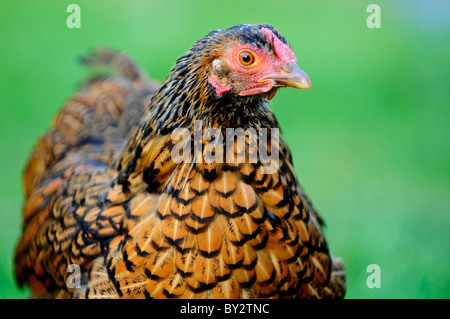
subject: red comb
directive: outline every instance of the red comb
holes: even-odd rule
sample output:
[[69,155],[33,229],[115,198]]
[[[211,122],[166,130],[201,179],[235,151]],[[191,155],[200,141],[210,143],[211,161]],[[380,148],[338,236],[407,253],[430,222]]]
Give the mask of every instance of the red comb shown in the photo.
[[277,56],[279,56],[282,61],[288,64],[294,63],[297,63],[297,59],[294,53],[290,47],[282,41],[269,29],[264,27],[261,30],[268,38],[272,43],[274,47],[274,50]]

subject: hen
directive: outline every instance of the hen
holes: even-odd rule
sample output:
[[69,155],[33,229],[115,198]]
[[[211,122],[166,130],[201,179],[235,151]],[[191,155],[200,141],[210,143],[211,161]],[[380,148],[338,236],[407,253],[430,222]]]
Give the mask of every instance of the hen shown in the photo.
[[191,49],[177,60],[167,79],[161,84],[149,79],[127,56],[105,49],[98,49],[95,54],[82,60],[89,65],[107,65],[118,74],[91,79],[77,94],[67,101],[55,120],[51,129],[37,144],[24,173],[25,204],[23,222],[23,235],[18,245],[15,258],[18,285],[30,285],[34,297],[69,298],[242,298],[294,297],[325,298],[343,297],[345,290],[345,274],[342,261],[331,256],[322,230],[323,222],[296,180],[289,149],[278,133],[278,123],[268,104],[280,87],[311,88],[309,77],[297,66],[297,59],[284,37],[271,25],[239,25],[228,29],[213,31],[194,44]]

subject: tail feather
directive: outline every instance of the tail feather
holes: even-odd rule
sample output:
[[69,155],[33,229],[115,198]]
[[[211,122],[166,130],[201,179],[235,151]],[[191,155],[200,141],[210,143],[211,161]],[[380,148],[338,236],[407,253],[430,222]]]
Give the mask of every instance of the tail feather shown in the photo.
[[115,50],[104,47],[94,47],[93,52],[91,55],[81,57],[81,63],[89,67],[106,67],[115,71],[119,75],[124,76],[133,80],[146,80],[148,79],[147,75],[143,72],[131,58],[124,54]]
[[325,290],[327,298],[344,298],[346,291],[346,276],[344,264],[342,258],[337,258],[332,255],[331,256],[332,265],[330,282],[329,283]]

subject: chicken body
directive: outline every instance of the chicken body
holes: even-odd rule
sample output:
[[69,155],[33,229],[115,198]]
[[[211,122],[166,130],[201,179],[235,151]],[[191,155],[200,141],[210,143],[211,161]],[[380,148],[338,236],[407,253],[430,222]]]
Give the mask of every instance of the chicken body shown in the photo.
[[[323,222],[296,180],[289,149],[283,140],[275,135],[278,124],[267,104],[280,86],[301,86],[281,76],[248,68],[248,62],[270,65],[297,61],[282,35],[270,25],[240,25],[229,29],[213,31],[178,59],[169,76],[161,85],[150,79],[126,56],[103,48],[84,60],[88,64],[102,63],[116,70],[118,75],[90,80],[79,92],[66,102],[50,130],[37,144],[25,171],[24,182],[26,201],[24,211],[23,234],[16,251],[16,276],[20,285],[29,284],[35,297],[86,298],[190,298],[344,297],[345,275],[341,259],[332,259],[322,230]],[[278,160],[268,165],[259,158],[261,148],[267,153],[278,154]],[[243,129],[244,137],[228,139],[230,133],[229,129]],[[251,83],[250,71],[256,76],[263,72],[264,78]],[[229,61],[236,50],[242,66]],[[73,284],[73,269],[77,269],[78,281]],[[182,161],[173,157],[181,149]],[[267,132],[267,141],[261,140],[261,132]]]

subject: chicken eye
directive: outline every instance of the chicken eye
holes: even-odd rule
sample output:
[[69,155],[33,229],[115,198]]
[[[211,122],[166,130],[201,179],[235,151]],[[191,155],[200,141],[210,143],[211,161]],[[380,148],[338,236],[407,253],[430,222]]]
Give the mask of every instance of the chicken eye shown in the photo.
[[249,51],[241,51],[239,54],[239,61],[242,65],[247,67],[252,65],[255,61],[255,58],[253,53]]

